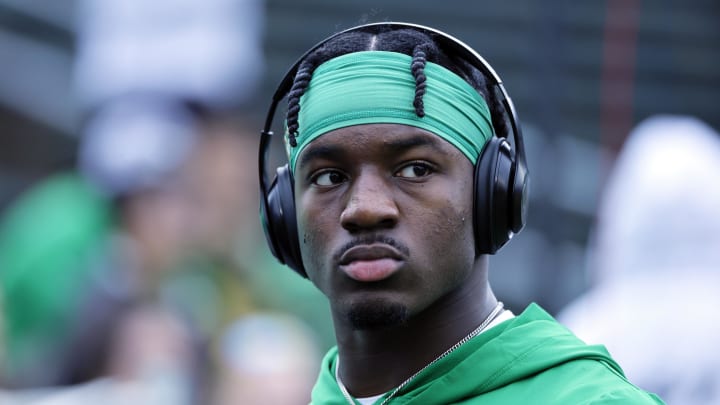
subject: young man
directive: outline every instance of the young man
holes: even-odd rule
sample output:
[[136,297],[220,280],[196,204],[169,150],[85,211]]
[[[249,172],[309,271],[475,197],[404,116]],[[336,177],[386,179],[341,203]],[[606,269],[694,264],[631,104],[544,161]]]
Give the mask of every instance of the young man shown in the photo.
[[[535,304],[517,316],[502,307],[488,283],[488,257],[523,227],[527,180],[522,143],[512,105],[491,69],[471,50],[447,35],[424,27],[387,23],[354,28],[330,38],[306,54],[293,69],[276,96],[288,93],[287,140],[289,166],[278,169],[277,181],[268,187],[262,172],[263,211],[262,216],[271,249],[280,260],[311,280],[329,299],[338,345],[326,355],[312,397],[313,404],[438,404],[461,403],[503,404],[662,403],[659,399],[632,385],[602,346],[587,346]],[[265,129],[261,149],[261,168],[263,163],[274,103]],[[505,138],[513,137],[514,151]]]

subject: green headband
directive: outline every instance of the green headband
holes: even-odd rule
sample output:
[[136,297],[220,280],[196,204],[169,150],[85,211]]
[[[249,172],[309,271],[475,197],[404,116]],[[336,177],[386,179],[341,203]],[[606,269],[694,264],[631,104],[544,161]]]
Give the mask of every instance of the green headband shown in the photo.
[[479,93],[460,77],[442,66],[428,62],[425,67],[426,91],[423,99],[425,116],[418,117],[413,106],[416,84],[411,72],[412,57],[402,53],[382,51],[364,51],[339,56],[324,63],[315,70],[312,79],[300,100],[299,129],[296,139],[298,146],[292,147],[286,142],[290,167],[294,173],[297,156],[312,141],[323,134],[336,129],[360,124],[392,123],[409,125],[427,130],[441,137],[455,146],[475,164],[484,145],[493,135],[492,122],[487,104]]

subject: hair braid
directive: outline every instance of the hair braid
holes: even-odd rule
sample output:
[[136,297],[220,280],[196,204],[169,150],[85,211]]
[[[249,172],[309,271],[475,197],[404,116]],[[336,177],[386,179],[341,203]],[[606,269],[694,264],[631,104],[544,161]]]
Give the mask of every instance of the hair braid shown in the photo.
[[416,114],[420,117],[425,117],[423,97],[426,89],[426,77],[424,73],[424,69],[427,61],[426,56],[427,44],[418,44],[413,50],[411,69],[416,85],[415,96],[413,102]]
[[312,71],[314,70],[314,66],[311,61],[304,61],[299,68],[297,72],[292,86],[288,96],[287,126],[288,128],[288,140],[291,146],[293,147],[297,146],[296,138],[299,126],[298,119],[300,107],[300,98],[304,93],[312,77]]

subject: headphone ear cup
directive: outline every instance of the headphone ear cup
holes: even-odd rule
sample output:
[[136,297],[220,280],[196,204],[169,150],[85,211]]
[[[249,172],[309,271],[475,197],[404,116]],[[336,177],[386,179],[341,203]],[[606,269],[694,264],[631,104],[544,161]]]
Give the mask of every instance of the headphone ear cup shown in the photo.
[[516,159],[513,178],[513,186],[511,199],[512,203],[511,210],[512,215],[511,228],[512,232],[516,234],[520,232],[526,224],[527,218],[529,191],[529,180],[528,171],[523,161],[518,159]]
[[476,246],[479,254],[495,254],[512,236],[510,212],[510,188],[513,183],[515,163],[509,143],[503,138],[493,137],[485,147],[475,167],[475,202],[474,222]]
[[267,197],[267,207],[263,223],[268,243],[274,256],[282,263],[294,270],[303,277],[307,278],[301,257],[295,208],[293,180],[287,164],[278,168],[276,177],[269,189]]

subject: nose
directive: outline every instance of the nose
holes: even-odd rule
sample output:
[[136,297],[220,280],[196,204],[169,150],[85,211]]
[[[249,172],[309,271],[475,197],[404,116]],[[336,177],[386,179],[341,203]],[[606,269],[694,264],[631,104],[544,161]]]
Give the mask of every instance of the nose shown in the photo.
[[349,198],[340,218],[342,227],[352,233],[368,230],[393,228],[397,223],[399,212],[389,184],[379,175],[371,173],[363,173],[354,179],[349,190]]

